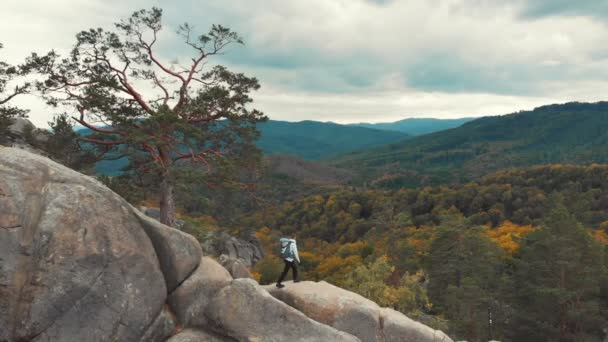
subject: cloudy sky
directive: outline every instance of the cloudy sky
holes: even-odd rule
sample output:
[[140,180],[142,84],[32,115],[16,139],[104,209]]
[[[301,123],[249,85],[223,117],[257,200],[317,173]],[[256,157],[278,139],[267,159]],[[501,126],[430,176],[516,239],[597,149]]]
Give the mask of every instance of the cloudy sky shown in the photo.
[[[188,22],[204,33],[214,22],[230,27],[244,36],[246,46],[233,46],[216,61],[258,78],[263,88],[254,95],[255,105],[273,119],[293,121],[312,120],[341,122],[386,122],[411,117],[429,117],[448,118],[504,114],[549,103],[605,100],[608,89],[608,1],[592,0],[237,0],[29,0],[3,0],[0,15],[0,40],[5,47],[0,53],[0,59],[17,62],[32,51],[43,52],[50,50],[66,51],[73,45],[76,32],[92,27],[112,28],[112,24],[137,9],[158,6],[164,10],[165,33],[162,37],[160,54],[167,60],[185,58],[187,53],[173,33],[179,24]],[[56,110],[46,108],[36,97],[20,98],[16,104],[31,109],[30,117],[35,124],[43,127]]]

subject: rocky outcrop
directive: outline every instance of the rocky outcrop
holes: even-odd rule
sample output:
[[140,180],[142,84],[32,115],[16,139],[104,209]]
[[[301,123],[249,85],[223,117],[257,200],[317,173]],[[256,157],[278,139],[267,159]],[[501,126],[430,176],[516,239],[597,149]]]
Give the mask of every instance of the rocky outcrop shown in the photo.
[[415,321],[411,319],[399,312],[389,308],[382,308],[380,311],[380,319],[382,320],[383,326],[382,332],[384,341],[434,341],[451,342],[452,340],[445,334],[442,331],[434,330],[423,324]]
[[299,311],[272,297],[252,279],[236,279],[228,286],[224,288],[213,298],[208,310],[210,320],[218,325],[215,329],[220,329],[226,334],[240,341],[317,341],[321,342],[330,341],[360,341],[353,336],[312,320]]
[[17,148],[41,155],[48,155],[44,152],[32,145],[40,146],[48,140],[48,131],[37,129],[28,119],[22,118],[13,118],[10,126],[8,127],[6,136],[0,136],[0,145]]
[[202,255],[202,251],[196,239],[192,236],[162,224],[142,214],[138,210],[133,210],[134,214],[138,219],[142,227],[150,239],[158,257],[161,269],[164,275],[168,293],[172,292],[176,287],[190,275],[199,264]]
[[249,270],[245,265],[242,259],[233,259],[224,254],[222,254],[219,259],[220,264],[230,273],[232,277],[236,279],[243,278],[253,278]]
[[231,342],[236,340],[229,338],[216,335],[204,331],[191,329],[187,329],[172,337],[166,342]]
[[176,324],[177,322],[173,319],[173,315],[169,306],[165,304],[165,306],[161,312],[153,322],[139,341],[141,342],[152,341],[164,341],[167,337],[172,335],[176,328]]
[[202,257],[200,245],[193,237],[148,218],[99,182],[40,156],[19,149],[0,147],[0,342],[33,341],[137,341],[142,342],[235,341],[437,341],[441,334],[394,311],[378,308],[374,303],[352,293],[321,283],[290,284],[280,293],[269,287],[275,298],[252,279],[234,279],[226,269],[210,257]]
[[245,267],[250,268],[254,266],[263,256],[263,252],[259,241],[253,234],[246,239],[237,238],[225,232],[217,231],[212,231],[207,233],[201,245],[205,255],[210,255],[216,257],[220,257],[221,255],[225,255],[230,259],[235,260],[240,259]]
[[434,330],[420,323],[413,321],[403,314],[391,309],[381,308],[375,303],[361,296],[337,287],[323,281],[319,282],[304,281],[299,283],[286,282],[286,288],[278,289],[272,285],[265,287],[271,295],[297,309],[316,321],[329,325],[339,330],[353,334],[363,341],[395,342],[400,341],[452,342],[450,338],[441,331]]
[[273,298],[253,280],[234,280],[222,266],[209,257],[203,257],[199,266],[195,273],[186,280],[169,298],[169,304],[174,309],[178,319],[185,327],[199,329],[197,334],[206,334],[202,329],[211,330],[223,336],[228,336],[240,341],[283,341],[291,339],[295,340],[322,341],[356,341],[356,339],[327,326],[317,323],[296,310]]
[[190,327],[206,327],[209,323],[206,314],[210,301],[221,289],[230,284],[232,278],[226,269],[209,257],[203,257],[197,270],[175,291],[169,296],[169,303],[174,310],[180,322],[184,325]]
[[40,156],[17,149],[0,147],[0,340],[65,341],[95,340],[100,341],[137,341],[147,334],[163,309],[167,293],[165,278],[160,267],[158,257],[151,241],[128,203],[98,182]]
[[[237,260],[246,268],[252,268],[263,256],[263,252],[259,241],[254,234],[245,239],[236,237],[222,231],[208,231],[205,235],[201,243],[201,247],[205,255],[209,255],[218,258],[224,255],[231,263]],[[160,219],[160,211],[158,208],[144,207],[140,207],[140,211],[149,217],[159,221]],[[176,220],[176,229],[182,229],[186,223],[181,220]]]

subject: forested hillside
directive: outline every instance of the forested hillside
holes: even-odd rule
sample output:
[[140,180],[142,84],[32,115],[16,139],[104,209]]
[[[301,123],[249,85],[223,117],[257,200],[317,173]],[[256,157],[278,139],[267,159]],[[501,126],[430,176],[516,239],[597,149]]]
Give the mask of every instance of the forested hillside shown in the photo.
[[[449,330],[451,336],[474,341],[493,339],[513,341],[559,340],[564,336],[573,341],[598,341],[608,316],[608,267],[608,166],[590,166],[555,165],[499,172],[478,182],[459,185],[394,191],[341,191],[330,194],[313,196],[256,214],[243,222],[242,227],[256,227],[260,238],[269,252],[275,252],[277,237],[296,234],[300,242],[305,278],[326,280],[360,293],[440,328]],[[278,256],[270,254],[256,267],[262,282],[272,282],[281,268]],[[488,325],[490,316],[494,323]]]
[[261,135],[257,143],[258,147],[267,155],[280,153],[289,154],[307,159],[321,159],[365,148],[382,145],[402,140],[409,136],[404,133],[361,127],[355,127],[330,123],[312,121],[290,122],[271,120],[257,125]]
[[456,128],[419,137],[405,141],[344,156],[335,163],[339,166],[360,170],[365,174],[364,181],[375,180],[374,184],[386,187],[432,185],[468,181],[504,168],[557,163],[587,164],[608,162],[608,102],[596,103],[572,103],[544,106],[532,110],[501,116],[480,118]]

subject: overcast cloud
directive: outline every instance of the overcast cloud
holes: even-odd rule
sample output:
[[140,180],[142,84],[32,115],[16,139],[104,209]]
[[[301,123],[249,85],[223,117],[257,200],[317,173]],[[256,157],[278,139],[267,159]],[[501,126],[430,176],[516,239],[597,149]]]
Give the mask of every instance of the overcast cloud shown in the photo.
[[[263,88],[254,95],[255,105],[273,119],[334,121],[343,123],[392,121],[410,117],[438,117],[447,118],[503,114],[550,103],[603,100],[608,88],[608,2],[589,0],[374,0],[246,0],[168,1],[66,0],[44,1],[4,0],[0,14],[0,40],[6,47],[0,51],[0,59],[18,62],[32,51],[43,52],[52,49],[68,52],[78,31],[92,27],[112,28],[112,23],[138,9],[154,5],[163,8],[167,32],[162,37],[162,54],[166,59],[185,58],[187,52],[172,33],[177,25],[186,21],[205,32],[215,22],[237,30],[246,39],[245,47],[233,47],[218,62],[258,78]],[[47,108],[32,96],[19,99],[16,104],[31,109],[30,117],[38,126],[44,126],[56,110]]]

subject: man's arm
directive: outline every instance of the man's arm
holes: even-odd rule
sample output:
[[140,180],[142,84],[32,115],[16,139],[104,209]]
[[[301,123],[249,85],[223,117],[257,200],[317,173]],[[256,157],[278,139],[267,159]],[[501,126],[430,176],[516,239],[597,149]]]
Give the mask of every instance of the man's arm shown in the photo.
[[298,263],[299,265],[300,261],[300,260],[297,247],[296,243],[295,242],[292,244],[293,252],[293,253],[295,257],[295,259]]

